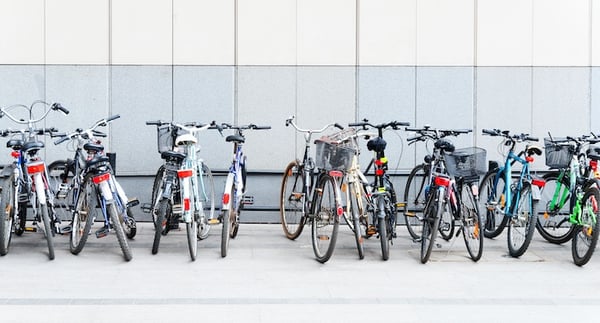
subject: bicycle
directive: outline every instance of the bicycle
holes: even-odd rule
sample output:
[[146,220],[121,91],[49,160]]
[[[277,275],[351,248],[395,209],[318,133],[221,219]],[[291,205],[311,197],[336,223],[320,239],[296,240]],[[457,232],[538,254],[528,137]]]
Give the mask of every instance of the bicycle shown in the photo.
[[[530,173],[529,165],[534,161],[533,155],[541,156],[542,150],[528,143],[540,140],[527,134],[511,135],[508,130],[490,129],[482,129],[483,135],[498,136],[503,137],[502,144],[508,148],[504,165],[500,167],[495,163],[483,178],[480,187],[481,196],[480,203],[480,210],[483,220],[485,237],[493,238],[501,234],[504,229],[508,224],[508,233],[507,238],[509,254],[513,257],[519,257],[525,253],[532,239],[538,215],[534,212],[534,205],[539,199],[539,193],[544,184],[543,179],[533,177]],[[519,162],[522,166],[516,182],[512,182],[512,165]],[[516,143],[527,142],[525,148],[516,155],[515,151]]]
[[304,133],[305,145],[302,161],[297,159],[288,164],[283,174],[280,195],[280,212],[283,229],[287,238],[293,240],[300,235],[306,223],[310,220],[312,227],[312,240],[313,250],[317,261],[324,263],[329,260],[333,253],[335,247],[339,225],[339,217],[343,215],[344,210],[341,204],[341,194],[338,180],[343,176],[343,172],[338,170],[340,166],[333,160],[336,152],[335,145],[323,140],[317,141],[317,149],[316,160],[310,156],[310,146],[312,134],[321,133],[332,127],[344,128],[338,124],[327,124],[323,128],[314,130],[299,128],[294,121],[294,115],[286,120],[286,126],[292,126],[296,131]]
[[[427,198],[425,190],[431,187],[433,178],[431,170],[434,169],[437,173],[446,172],[445,167],[442,162],[441,150],[434,144],[439,140],[451,136],[456,136],[473,132],[469,129],[436,129],[426,124],[423,128],[406,128],[405,130],[409,132],[417,132],[416,137],[408,138],[407,141],[409,146],[418,142],[425,142],[427,147],[430,142],[434,143],[433,151],[425,156],[422,163],[415,166],[409,174],[404,191],[403,212],[406,227],[412,239],[417,240],[421,238],[422,234],[422,225],[423,213]],[[454,228],[452,215],[448,213],[443,213],[438,231],[444,240],[449,241],[454,234]]]
[[[48,256],[51,261],[55,258],[53,236],[60,231],[58,227],[59,221],[56,217],[53,207],[54,201],[54,196],[47,184],[48,175],[45,161],[37,154],[46,145],[36,137],[43,135],[51,135],[55,133],[57,129],[51,128],[36,129],[35,124],[43,120],[52,111],[60,111],[65,115],[70,112],[58,103],[49,104],[39,100],[34,102],[29,106],[19,104],[0,109],[0,118],[6,116],[15,123],[26,125],[26,130],[8,130],[2,131],[2,136],[17,135],[19,139],[12,138],[7,143],[7,147],[12,149],[11,155],[13,159],[12,164],[4,167],[0,176],[3,180],[1,189],[0,214],[0,256],[8,254],[13,231],[18,237],[26,231],[38,231],[34,228],[39,222],[43,222],[43,229],[48,249]],[[28,201],[33,209],[33,228],[26,227]],[[33,108],[39,105],[51,107],[38,118],[34,117]],[[12,114],[11,110],[23,108],[27,113],[27,119],[21,119]]]
[[159,121],[147,121],[146,125],[155,125],[157,129],[157,136],[158,150],[164,162],[157,171],[154,181],[151,201],[152,205],[148,208],[152,215],[155,229],[152,251],[152,255],[158,252],[162,235],[167,235],[170,230],[178,227],[180,222],[185,222],[189,252],[192,261],[196,261],[198,240],[206,239],[210,230],[209,220],[213,218],[215,209],[214,188],[214,182],[211,171],[201,158],[196,157],[200,148],[196,134],[211,127],[214,129],[215,123],[198,125],[194,123],[181,124],[172,122]]
[[374,182],[371,193],[373,202],[372,215],[372,223],[367,229],[366,235],[370,236],[376,233],[379,235],[383,260],[389,260],[389,247],[396,235],[397,200],[395,191],[389,176],[386,172],[388,168],[388,160],[385,154],[385,149],[387,144],[383,137],[383,133],[384,129],[390,128],[398,131],[400,126],[409,126],[411,123],[394,121],[388,123],[376,124],[369,123],[367,119],[362,120],[364,121],[349,124],[350,127],[359,127],[366,131],[370,128],[377,129],[377,136],[371,139],[367,143],[367,149],[374,152],[374,158],[372,161],[375,166]]
[[258,126],[254,124],[242,125],[235,126],[227,123],[223,123],[217,127],[222,134],[222,130],[229,129],[235,130],[235,134],[226,137],[226,142],[233,142],[233,159],[226,178],[224,192],[222,198],[222,204],[221,213],[219,219],[223,225],[221,237],[221,256],[226,257],[228,252],[229,240],[236,237],[239,229],[239,217],[244,204],[243,199],[247,189],[246,182],[247,175],[246,164],[246,157],[242,149],[245,142],[244,130],[266,130],[272,128],[269,126]]
[[[75,154],[72,159],[54,161],[48,166],[49,184],[56,193],[56,199],[55,208],[60,212],[70,215],[71,225],[66,231],[70,232],[70,252],[76,255],[82,251],[87,241],[94,221],[101,215],[104,220],[104,226],[95,232],[96,238],[102,238],[108,235],[114,221],[108,211],[112,209],[112,205],[107,209],[106,204],[111,200],[125,236],[129,239],[133,239],[137,232],[137,225],[131,209],[140,202],[136,199],[129,199],[115,177],[113,169],[108,156],[104,154],[104,149],[99,138],[108,136],[96,128],[107,126],[111,122],[119,118],[119,115],[114,115],[107,118],[100,119],[87,129],[78,128],[71,133],[58,135],[59,139],[53,142],[57,145],[69,141],[70,145],[67,149]],[[99,198],[92,198],[92,186],[89,179],[91,170],[110,174],[110,181],[109,186],[111,193],[103,192],[104,200],[97,203]],[[125,258],[130,258],[127,246],[123,246]],[[119,239],[120,229],[115,228]],[[94,162],[96,162],[101,169],[97,168]],[[96,207],[101,204],[101,210]],[[99,176],[109,176],[103,174]]]
[[[545,138],[546,165],[555,170],[546,176],[546,184],[541,192],[538,214],[544,213],[542,219],[538,218],[537,227],[540,234],[550,242],[563,243],[570,238],[572,242],[572,255],[574,263],[578,266],[583,266],[591,259],[597,243],[600,230],[600,224],[598,220],[600,213],[598,206],[600,199],[599,180],[594,176],[590,176],[600,159],[599,151],[595,149],[589,149],[586,155],[582,153],[583,145],[587,143],[596,143],[600,140],[585,137],[575,138],[571,137],[561,138],[554,138],[549,134],[550,138]],[[587,159],[590,159],[590,164],[596,164],[595,166],[588,166]]]

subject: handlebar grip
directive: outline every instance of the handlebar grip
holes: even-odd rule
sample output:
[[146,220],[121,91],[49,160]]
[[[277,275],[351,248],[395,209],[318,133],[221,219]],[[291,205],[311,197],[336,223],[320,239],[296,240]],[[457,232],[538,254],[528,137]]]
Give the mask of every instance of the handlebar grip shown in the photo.
[[421,137],[422,136],[417,136],[415,137],[408,138],[405,140],[410,143],[412,141],[416,141],[420,139]]
[[154,121],[146,121],[146,125],[153,125],[160,126],[162,123],[162,121],[158,120]]
[[266,130],[271,129],[271,126],[256,126],[255,129],[258,130]]
[[344,128],[343,126],[338,123],[335,123],[334,126],[335,127],[341,130],[345,129]]
[[525,140],[538,142],[539,140],[539,138],[535,137],[528,136],[524,138],[526,139]]
[[410,122],[396,122],[398,121],[394,122],[396,126],[410,126]]
[[472,129],[456,129],[458,130],[454,130],[454,132],[459,133],[466,134],[472,132]]
[[486,129],[482,129],[482,133],[485,134],[491,135],[493,136],[497,135],[497,132],[493,130]]
[[99,137],[107,137],[107,134],[103,132],[95,130],[92,131],[92,132],[94,136]]
[[69,137],[65,135],[65,136],[59,139],[54,142],[55,145],[58,145],[63,142],[69,140]]
[[357,122],[353,123],[349,123],[348,126],[353,127],[358,127],[367,125],[367,123],[365,122]]
[[64,114],[68,115],[70,111],[62,106],[60,103],[54,103],[52,106],[53,109],[55,110],[59,110],[63,112]]
[[106,122],[109,122],[114,120],[120,118],[120,115],[118,114],[111,116],[106,119]]

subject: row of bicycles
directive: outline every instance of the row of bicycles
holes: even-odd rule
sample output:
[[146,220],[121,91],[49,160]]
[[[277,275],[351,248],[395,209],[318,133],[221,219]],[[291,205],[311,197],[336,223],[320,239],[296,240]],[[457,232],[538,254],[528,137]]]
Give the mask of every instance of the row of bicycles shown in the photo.
[[[550,134],[544,141],[546,164],[550,169],[542,178],[533,174],[529,169],[535,157],[542,155],[542,149],[532,144],[540,140],[527,134],[511,134],[509,130],[483,129],[482,135],[501,138],[498,151],[505,157],[504,164],[487,160],[486,150],[476,147],[457,149],[448,138],[470,133],[471,129],[436,129],[429,126],[410,128],[407,122],[371,123],[367,120],[350,124],[345,128],[338,124],[329,124],[320,129],[305,129],[298,127],[292,116],[285,124],[304,134],[305,144],[303,158],[293,161],[285,168],[280,193],[280,208],[282,227],[287,238],[294,240],[301,234],[305,225],[311,224],[311,239],[316,260],[323,263],[330,259],[335,249],[340,223],[345,222],[354,233],[359,259],[364,258],[364,240],[375,236],[380,240],[382,259],[389,260],[389,248],[397,234],[398,216],[403,216],[407,230],[414,242],[420,244],[420,259],[422,263],[428,262],[438,237],[449,240],[462,234],[468,254],[474,262],[482,257],[484,238],[497,238],[506,228],[508,253],[513,257],[520,257],[526,252],[537,228],[541,236],[551,243],[560,244],[572,241],[572,254],[574,263],[581,267],[589,261],[596,247],[600,228],[597,219],[600,212],[598,205],[600,194],[598,163],[600,156],[599,138],[592,134],[578,137],[554,138]],[[387,143],[383,137],[386,130],[403,130],[415,135],[406,139],[409,145],[424,141],[428,152],[421,162],[409,172],[402,198],[393,185],[394,181],[388,170],[388,160],[385,154]],[[375,154],[363,172],[359,164],[359,138],[367,139],[367,148]],[[310,152],[312,136],[334,128],[338,130],[314,141],[316,152],[314,160]]]

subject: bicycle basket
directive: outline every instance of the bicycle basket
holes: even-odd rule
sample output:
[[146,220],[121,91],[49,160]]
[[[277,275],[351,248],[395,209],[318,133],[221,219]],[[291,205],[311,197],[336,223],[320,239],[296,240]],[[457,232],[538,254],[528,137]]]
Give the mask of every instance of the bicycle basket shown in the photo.
[[[551,168],[568,168],[575,152],[575,147],[571,144],[559,144],[552,142],[550,138],[544,138],[545,153],[546,165]],[[552,138],[558,141],[565,140],[565,138]]]
[[173,133],[172,129],[170,125],[167,125],[163,126],[157,127],[157,142],[158,152],[161,153],[167,151],[173,150],[174,145],[173,147],[174,140]]
[[351,147],[350,143],[344,143],[338,144],[330,140],[326,137],[324,137],[315,141],[316,147],[316,155],[315,164],[317,168],[327,170],[340,170],[344,171],[350,168],[352,163],[352,159],[356,151]]
[[478,147],[467,147],[469,148],[456,149],[453,153],[445,155],[445,162],[448,173],[452,176],[457,177],[472,177],[481,175],[486,173],[487,169],[486,158],[486,150]]

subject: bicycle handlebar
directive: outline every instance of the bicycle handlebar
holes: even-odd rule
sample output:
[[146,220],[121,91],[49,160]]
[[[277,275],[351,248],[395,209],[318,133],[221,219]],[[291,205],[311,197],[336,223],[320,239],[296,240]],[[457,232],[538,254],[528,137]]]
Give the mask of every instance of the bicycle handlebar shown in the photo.
[[54,137],[62,137],[53,143],[56,145],[62,144],[61,143],[74,138],[90,139],[94,137],[107,137],[106,133],[97,130],[95,129],[101,126],[105,126],[109,123],[115,120],[120,118],[120,114],[116,114],[99,120],[90,127],[90,128],[83,130],[80,127],[73,132],[68,134],[61,134]]
[[327,125],[320,129],[315,130],[309,129],[305,129],[299,128],[295,122],[294,123],[295,116],[291,116],[290,118],[286,119],[286,123],[285,121],[286,127],[292,125],[297,131],[307,133],[319,133],[323,132],[329,128],[332,127],[336,127],[340,129],[343,129],[343,127],[337,123],[332,123]]
[[410,126],[410,122],[404,122],[394,121],[386,123],[383,123],[375,125],[371,123],[366,119],[360,122],[350,123],[349,122],[348,126],[353,127],[362,127],[365,131],[367,128],[367,126],[378,129],[384,129],[390,127],[395,130],[397,130],[401,126]]
[[486,135],[495,136],[501,136],[507,139],[515,141],[529,141],[538,142],[540,138],[529,136],[531,135],[523,133],[516,135],[510,135],[510,131],[508,130],[492,129],[482,129],[482,134]]
[[[17,104],[4,108],[0,108],[0,118],[6,116],[14,122],[21,124],[26,124],[30,126],[42,120],[52,111],[60,111],[65,115],[69,114],[69,110],[63,107],[60,103],[56,103],[50,104],[44,101],[40,100],[35,100],[29,107],[25,105],[21,104]],[[32,111],[34,106],[38,104],[42,104],[50,107],[40,118],[34,119]],[[16,108],[23,108],[29,112],[29,119],[25,120],[13,116],[10,112],[8,112]]]

